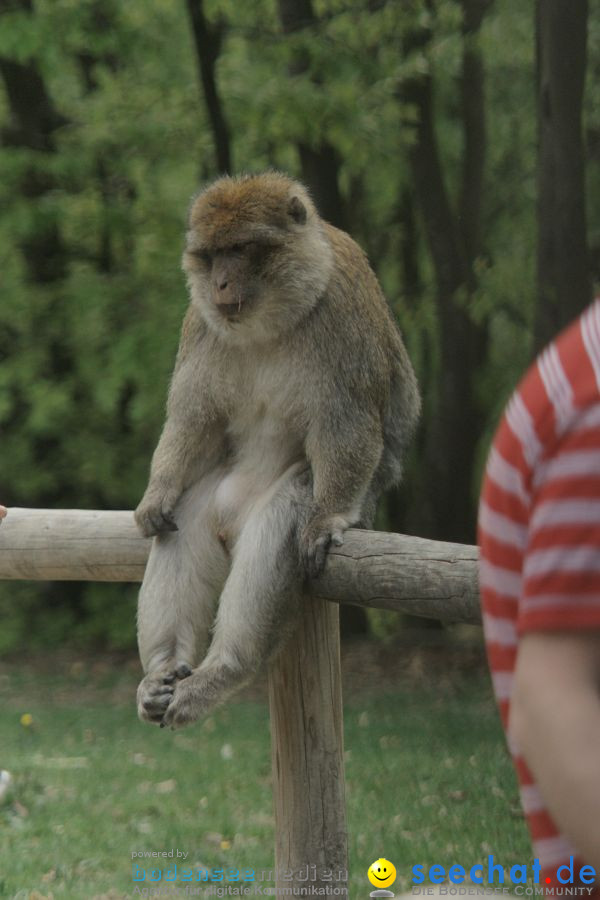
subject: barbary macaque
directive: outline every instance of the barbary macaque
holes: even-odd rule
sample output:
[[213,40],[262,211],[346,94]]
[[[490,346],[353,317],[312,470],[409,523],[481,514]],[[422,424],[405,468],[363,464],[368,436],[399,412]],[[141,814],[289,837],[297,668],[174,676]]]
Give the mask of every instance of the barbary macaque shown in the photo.
[[153,457],[149,484],[134,516],[144,536],[155,536],[139,598],[138,643],[145,675],[138,689],[138,713],[143,720],[177,728],[197,720],[249,679],[293,631],[307,579],[320,576],[329,546],[342,544],[344,531],[353,525],[371,526],[378,494],[400,480],[402,455],[417,421],[420,403],[416,380],[396,324],[363,252],[348,235],[321,220],[305,188],[282,173],[220,178],[197,196],[191,207],[183,261],[191,300],[185,319],[168,399],[166,423]]

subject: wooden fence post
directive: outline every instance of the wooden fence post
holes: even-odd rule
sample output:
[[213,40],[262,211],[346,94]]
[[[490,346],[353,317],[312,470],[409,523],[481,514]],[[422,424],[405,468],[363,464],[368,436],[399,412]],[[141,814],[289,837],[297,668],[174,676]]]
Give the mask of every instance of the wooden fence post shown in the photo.
[[317,886],[337,888],[336,896],[347,896],[347,831],[346,824],[342,704],[338,607],[321,599],[306,597],[298,631],[271,665],[269,673],[269,692],[272,744],[273,791],[275,812],[277,895],[285,896],[285,889]]

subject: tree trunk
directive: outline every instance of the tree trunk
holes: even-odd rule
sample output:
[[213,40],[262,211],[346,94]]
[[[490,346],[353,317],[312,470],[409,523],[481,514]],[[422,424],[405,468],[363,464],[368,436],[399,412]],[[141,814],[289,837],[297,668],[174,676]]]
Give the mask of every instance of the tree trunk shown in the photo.
[[405,186],[401,194],[398,216],[402,228],[399,254],[401,262],[402,280],[402,293],[410,307],[414,309],[422,293],[422,283],[419,262],[419,237],[417,227],[414,192],[412,187]]
[[232,172],[231,149],[231,138],[216,80],[216,64],[219,56],[223,34],[223,23],[212,24],[207,21],[204,11],[203,0],[186,0],[195,45],[199,75],[203,90],[207,111],[213,135],[217,170],[220,175]]
[[[432,425],[428,431],[425,455],[426,480],[422,490],[425,501],[421,528],[423,533],[438,539],[470,542],[474,539],[475,523],[472,477],[475,455],[482,428],[482,414],[477,403],[475,385],[478,367],[485,355],[486,330],[474,322],[469,311],[469,299],[476,286],[474,264],[480,252],[482,186],[485,146],[483,68],[477,42],[477,35],[486,4],[483,0],[463,0],[463,61],[461,81],[461,108],[464,142],[462,183],[460,193],[460,218],[454,213],[445,180],[434,124],[433,99],[433,79],[430,72],[413,79],[402,88],[401,100],[415,107],[418,118],[415,139],[410,151],[410,163],[417,197],[435,273],[440,355],[435,408],[430,411]],[[430,35],[421,29],[410,36],[407,50],[426,50]]]
[[[323,137],[316,148],[302,140],[297,143],[303,180],[309,188],[315,200],[321,216],[338,227],[347,228],[345,205],[339,189],[339,175],[340,161],[337,149]],[[279,15],[283,33],[288,35],[308,27],[314,28],[318,23],[312,5],[312,0],[278,0]],[[292,78],[308,71],[308,61],[303,53],[298,53],[290,64],[289,73]]]
[[534,337],[536,353],[576,316],[591,300],[586,228],[583,139],[582,134],[582,106],[586,65],[587,1],[581,0],[565,3],[560,0],[538,0],[536,10],[538,89],[539,160],[538,165],[538,252],[537,257],[538,291]]
[[[132,264],[135,250],[134,233],[129,215],[127,225],[122,225],[116,235],[113,223],[116,210],[125,205],[130,206],[136,198],[136,190],[131,180],[125,175],[115,170],[115,160],[119,156],[105,145],[96,153],[95,174],[103,206],[99,221],[98,248],[96,255],[96,265],[99,272],[108,275],[115,271],[119,261],[116,257],[116,248],[121,249],[121,259],[127,267]],[[105,51],[98,53],[87,49],[77,55],[86,94],[92,95],[99,87],[97,72],[99,66],[104,66],[114,73],[119,69],[119,60],[115,54]],[[113,33],[117,27],[117,12],[113,0],[93,0],[89,10],[92,32],[88,37],[88,45],[93,46],[93,33]]]
[[[29,167],[21,179],[19,187],[21,194],[34,203],[55,188],[55,181],[44,163],[49,155],[56,152],[55,132],[68,121],[56,110],[35,60],[22,63],[0,56],[0,75],[4,83],[10,115],[10,124],[3,130],[2,137],[6,145],[34,152],[39,157]],[[29,234],[23,239],[21,247],[26,263],[29,280],[38,285],[52,284],[65,278],[67,264],[67,255],[57,219],[47,214],[37,218]],[[0,0],[0,24],[2,14],[19,9],[30,14],[34,13],[30,0]]]
[[478,38],[484,14],[491,0],[462,0],[463,18],[463,45],[462,68],[460,80],[460,96],[464,143],[462,163],[462,177],[460,207],[460,224],[465,252],[469,268],[470,283],[475,284],[473,266],[483,249],[481,223],[484,172],[487,138],[486,130],[484,81],[485,73]]

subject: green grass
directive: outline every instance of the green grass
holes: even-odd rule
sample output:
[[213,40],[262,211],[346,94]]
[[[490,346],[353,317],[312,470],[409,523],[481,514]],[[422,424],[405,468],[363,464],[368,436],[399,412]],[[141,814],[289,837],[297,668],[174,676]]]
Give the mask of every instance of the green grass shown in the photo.
[[[136,673],[131,665],[100,665],[94,669],[80,664],[52,675],[52,666],[22,669],[6,665],[0,672],[0,767],[12,772],[15,790],[0,808],[0,897],[119,898],[133,894],[131,851],[179,849],[189,854],[188,861],[210,867],[271,868],[273,837],[268,714],[264,702],[231,703],[202,724],[178,734],[145,726],[136,719],[133,701]],[[351,899],[369,896],[366,869],[379,855],[389,858],[399,870],[394,891],[410,888],[411,866],[417,863],[470,866],[491,853],[505,865],[530,861],[531,852],[518,805],[516,787],[486,677],[479,669],[468,676],[399,679],[396,689],[351,695],[344,711]],[[31,727],[20,723],[24,712],[34,717]]]

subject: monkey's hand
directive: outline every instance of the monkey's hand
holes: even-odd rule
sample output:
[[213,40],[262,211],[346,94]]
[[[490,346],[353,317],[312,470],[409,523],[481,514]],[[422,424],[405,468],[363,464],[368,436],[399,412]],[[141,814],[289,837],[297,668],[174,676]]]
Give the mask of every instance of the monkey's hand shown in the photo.
[[309,519],[300,536],[299,547],[301,564],[308,578],[317,578],[324,570],[327,553],[331,545],[338,546],[343,545],[343,533],[349,526],[348,520],[339,515],[326,514],[319,512]]
[[165,489],[161,487],[150,484],[134,514],[135,520],[140,530],[145,537],[150,537],[162,533],[179,530],[174,518],[174,509],[180,495],[178,491]]

